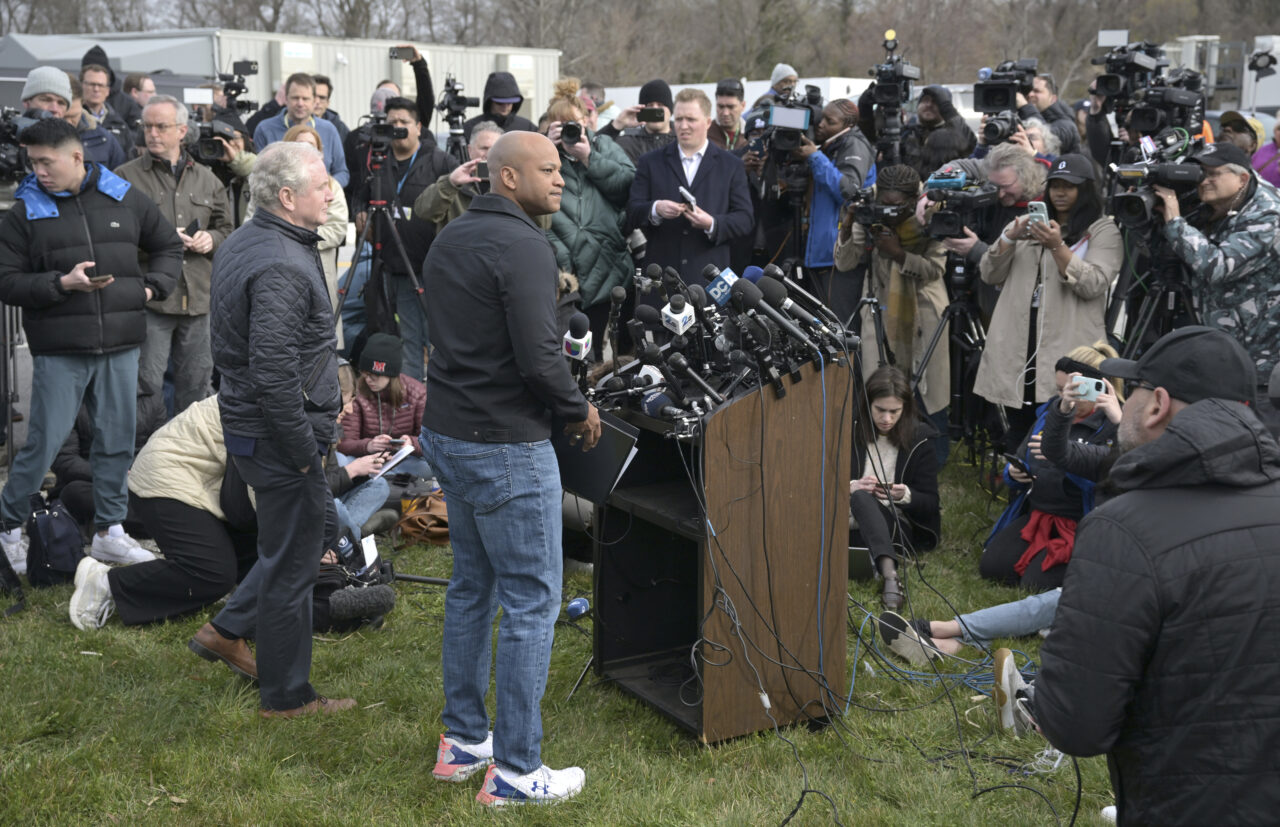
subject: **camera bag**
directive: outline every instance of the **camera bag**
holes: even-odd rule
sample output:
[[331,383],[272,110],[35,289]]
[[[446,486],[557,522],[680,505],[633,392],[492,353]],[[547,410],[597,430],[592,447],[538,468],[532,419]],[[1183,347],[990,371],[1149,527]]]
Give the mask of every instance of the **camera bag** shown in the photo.
[[46,505],[42,497],[37,494],[32,496],[30,503],[32,510],[26,526],[28,539],[27,576],[32,587],[43,587],[72,581],[78,564],[84,556],[82,535],[79,526],[60,501],[56,499]]

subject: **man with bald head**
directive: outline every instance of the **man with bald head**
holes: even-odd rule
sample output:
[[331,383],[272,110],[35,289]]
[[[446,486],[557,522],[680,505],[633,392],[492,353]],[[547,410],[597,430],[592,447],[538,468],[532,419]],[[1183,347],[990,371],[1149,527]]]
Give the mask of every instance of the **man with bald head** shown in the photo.
[[[434,350],[429,363],[421,443],[448,500],[454,569],[446,596],[442,659],[445,705],[435,778],[459,782],[488,767],[478,800],[489,805],[556,801],[577,794],[585,780],[580,767],[552,770],[542,762],[540,704],[546,682],[555,622],[560,606],[562,572],[560,476],[550,440],[553,426],[561,427],[589,451],[601,434],[598,415],[577,387],[560,351],[563,332],[556,324],[557,265],[550,243],[533,219],[559,210],[563,184],[557,147],[540,133],[504,133],[488,152],[490,192],[473,197],[468,209],[438,234],[424,263],[423,282],[432,299],[427,312]],[[485,702],[490,680],[492,624],[498,606],[502,608],[496,655],[496,720],[491,732]]]

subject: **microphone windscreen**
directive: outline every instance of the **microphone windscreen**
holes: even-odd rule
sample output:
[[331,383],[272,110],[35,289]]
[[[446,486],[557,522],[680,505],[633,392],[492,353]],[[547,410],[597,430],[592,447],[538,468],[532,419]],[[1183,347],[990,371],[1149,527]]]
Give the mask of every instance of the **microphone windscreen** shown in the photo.
[[753,362],[746,352],[739,349],[734,349],[729,354],[729,360],[731,364],[736,364],[742,366],[753,366]]
[[684,370],[689,367],[689,363],[687,359],[682,353],[677,352],[673,352],[668,355],[667,361],[670,366],[678,370]]
[[642,411],[648,416],[660,419],[663,409],[669,406],[673,406],[673,401],[667,394],[659,390],[647,392],[642,398],[641,405]]
[[652,280],[660,280],[662,276],[662,266],[656,263],[651,263],[646,267],[645,274],[646,277]]
[[655,307],[645,304],[638,304],[633,315],[635,319],[647,325],[661,325],[661,317],[659,312]]
[[744,269],[742,277],[745,280],[754,284],[761,278],[764,272],[759,266],[751,265]]
[[586,335],[590,325],[588,317],[584,314],[576,311],[570,319],[569,326],[569,333],[575,338],[579,339]]
[[771,306],[777,309],[782,309],[784,303],[788,298],[788,292],[785,286],[780,282],[775,279],[768,276],[764,276],[756,283],[764,297],[764,300]]
[[610,295],[611,303],[615,305],[620,305],[626,300],[626,289],[621,286],[615,286],[611,291]]
[[707,303],[707,299],[705,291],[701,285],[693,284],[688,287],[690,302],[695,308],[701,309],[705,309]]
[[731,292],[740,297],[740,301],[743,307],[749,309],[755,308],[761,301],[763,297],[759,287],[755,284],[749,281],[745,278],[734,283]]
[[720,273],[720,268],[713,264],[708,264],[701,270],[701,276],[707,281],[713,281]]
[[661,357],[660,348],[655,344],[651,342],[646,342],[638,355],[642,363],[646,365],[654,365],[658,363]]
[[390,585],[375,585],[366,587],[348,587],[336,590],[329,595],[330,614],[333,620],[347,620],[361,618],[370,618],[387,614],[395,606],[395,591]]
[[785,274],[781,268],[776,264],[770,263],[765,266],[763,270],[764,275],[780,281],[785,277]]

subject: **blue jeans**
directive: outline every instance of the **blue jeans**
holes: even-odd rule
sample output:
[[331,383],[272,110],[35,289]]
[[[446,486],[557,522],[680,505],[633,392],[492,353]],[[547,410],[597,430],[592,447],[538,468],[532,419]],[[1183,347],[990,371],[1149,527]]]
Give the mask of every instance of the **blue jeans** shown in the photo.
[[1015,601],[960,615],[956,619],[960,623],[963,640],[969,645],[986,647],[993,639],[1026,636],[1051,626],[1061,594],[1061,587]]
[[375,512],[383,507],[390,493],[389,484],[385,477],[369,479],[334,500],[340,524],[351,531],[358,538],[362,537],[362,528]]
[[403,363],[402,372],[420,381],[424,379],[424,349],[428,343],[428,323],[417,294],[413,288],[414,283],[408,276],[388,274],[384,276],[392,282],[400,337],[402,341]]
[[137,405],[138,348],[105,355],[34,355],[28,439],[16,457],[0,498],[0,521],[5,529],[20,526],[30,513],[30,496],[39,491],[45,473],[72,429],[82,402],[88,409],[94,428],[90,459],[93,477],[95,524],[100,530],[125,520],[128,509],[127,473],[133,459]]
[[496,718],[493,743],[495,760],[508,771],[526,775],[541,766],[542,727],[540,705],[547,679],[555,621],[560,608],[562,577],[562,492],[557,462],[549,441],[513,444],[465,442],[422,429],[422,449],[436,472],[448,505],[454,571],[446,595],[443,632],[442,671],[445,701],[442,717],[447,736],[468,744],[484,741],[490,724],[484,701],[490,682],[492,622],[501,605],[496,661]]

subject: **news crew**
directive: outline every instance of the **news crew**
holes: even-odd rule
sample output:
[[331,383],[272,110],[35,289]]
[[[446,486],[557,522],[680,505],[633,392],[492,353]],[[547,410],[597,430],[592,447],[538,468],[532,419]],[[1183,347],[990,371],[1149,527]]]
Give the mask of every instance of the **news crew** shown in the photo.
[[[561,480],[550,438],[555,418],[588,450],[600,436],[599,416],[578,389],[561,354],[562,334],[556,323],[557,266],[550,243],[532,217],[558,211],[563,183],[557,146],[540,134],[517,131],[504,134],[489,152],[491,192],[474,198],[467,212],[448,224],[435,240],[424,264],[424,284],[435,300],[427,307],[435,352],[429,363],[421,445],[448,499],[454,570],[446,596],[442,654],[443,726],[434,775],[441,780],[460,781],[493,762],[477,800],[487,804],[565,799],[582,789],[584,774],[578,767],[552,771],[542,761],[540,704],[546,683],[555,622],[560,604],[562,571]],[[485,701],[490,682],[493,617],[502,606],[496,654],[496,724],[491,733]]]
[[[1280,251],[1276,240],[1280,227],[1280,193],[1251,170],[1249,157],[1234,143],[1218,141],[1190,159],[1202,166],[1204,175],[1197,188],[1201,206],[1183,218],[1175,192],[1158,184],[1155,188],[1165,221],[1162,231],[1174,252],[1191,272],[1191,285],[1203,325],[1224,330],[1243,345],[1255,362],[1258,379],[1265,381],[1280,356]],[[1260,398],[1266,399],[1265,387],[1260,387]]]

